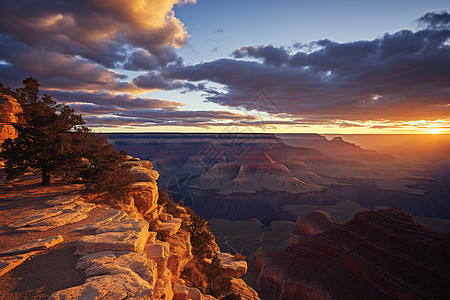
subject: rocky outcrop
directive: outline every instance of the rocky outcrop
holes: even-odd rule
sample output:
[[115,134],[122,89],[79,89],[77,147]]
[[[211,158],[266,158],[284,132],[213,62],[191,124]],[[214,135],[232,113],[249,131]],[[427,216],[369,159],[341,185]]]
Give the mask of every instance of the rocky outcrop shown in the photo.
[[297,217],[296,223],[293,234],[301,236],[312,236],[320,233],[325,232],[330,230],[339,224],[329,213],[320,210],[316,210],[306,215],[301,217]]
[[232,277],[238,278],[245,274],[247,271],[247,263],[244,261],[240,261],[235,259],[234,256],[229,253],[220,253],[220,252],[217,254],[221,265],[223,269],[224,267],[224,272],[231,276]]
[[158,171],[153,170],[153,165],[148,161],[135,160],[132,158],[126,163],[132,166],[130,170],[132,176],[137,182],[132,185],[132,189],[130,195],[133,199],[135,205],[139,213],[145,216],[145,215],[154,213],[157,208],[158,195],[158,187],[156,181],[159,177]]
[[22,121],[22,109],[20,105],[14,97],[1,93],[0,94],[0,151],[1,149],[1,143],[8,138],[13,138],[17,137],[17,131],[14,127],[14,125]]
[[252,288],[245,283],[242,279],[236,278],[231,279],[232,289],[235,293],[240,295],[242,300],[260,300],[260,299],[257,292]]
[[[200,290],[189,286],[180,277],[185,266],[193,260],[191,236],[187,229],[191,218],[186,208],[171,203],[168,207],[166,202],[158,206],[158,188],[155,181],[158,173],[153,170],[150,162],[130,158],[127,163],[131,164],[135,178],[141,180],[136,183],[131,192],[132,200],[126,199],[126,208],[128,212],[99,206],[107,204],[114,207],[118,206],[105,193],[81,196],[77,194],[60,196],[44,201],[44,208],[29,211],[20,218],[6,226],[11,231],[21,233],[25,231],[44,231],[90,218],[91,210],[96,209],[93,214],[98,216],[100,210],[102,219],[96,218],[96,222],[87,222],[71,231],[84,235],[75,242],[76,250],[75,255],[80,256],[76,265],[76,270],[83,271],[87,278],[84,283],[57,291],[50,295],[49,299],[184,299],[215,300],[212,296],[203,294]],[[36,240],[0,253],[0,276],[38,253],[63,241],[61,235],[51,238]],[[231,254],[219,253],[224,271],[231,276],[238,277],[244,274],[247,268],[246,261],[235,261]],[[241,280],[234,283],[234,291],[246,295],[244,299],[254,299],[252,290]],[[219,250],[214,242],[214,252]],[[88,203],[83,201],[93,201],[98,204]]]
[[272,299],[384,299],[446,299],[450,297],[449,291],[446,287],[450,284],[448,269],[448,257],[450,257],[450,240],[448,235],[432,231],[414,221],[412,216],[398,209],[392,209],[360,212],[349,222],[336,226],[329,231],[311,237],[282,251],[271,251],[262,248],[252,256],[249,274],[263,298]]
[[302,181],[295,177],[285,165],[277,163],[271,159],[271,157],[264,153],[246,153],[233,162],[229,163],[220,163],[215,165],[204,174],[197,178],[190,181],[189,184],[192,188],[208,190],[218,189],[219,193],[224,195],[236,193],[242,193],[249,194],[264,190],[275,192],[287,192],[293,194],[322,191],[324,188],[316,183],[307,183]]

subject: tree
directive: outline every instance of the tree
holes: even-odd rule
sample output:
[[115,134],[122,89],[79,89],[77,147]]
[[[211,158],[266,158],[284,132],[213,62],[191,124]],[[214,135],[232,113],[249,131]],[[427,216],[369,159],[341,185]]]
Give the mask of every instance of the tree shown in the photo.
[[[75,149],[82,149],[78,155],[83,158],[82,164],[78,167],[76,172],[72,173],[81,178],[85,184],[88,191],[103,192],[107,192],[116,197],[124,197],[130,190],[130,186],[135,181],[129,172],[131,165],[126,163],[127,159],[126,151],[122,151],[118,152],[114,150],[112,145],[108,143],[107,139],[101,135],[93,133],[89,130],[76,134],[73,143]],[[84,147],[78,147],[81,143]]]
[[24,115],[25,123],[16,125],[18,136],[15,140],[7,139],[3,144],[2,157],[6,159],[6,171],[8,179],[13,179],[22,175],[30,167],[39,170],[42,175],[42,185],[49,185],[51,182],[51,176],[57,173],[59,167],[65,163],[69,154],[67,151],[73,135],[84,122],[81,116],[74,114],[74,110],[65,105],[57,104],[50,95],[45,94],[39,98],[40,89],[40,85],[36,79],[30,77],[23,81],[24,87],[18,90],[14,93],[10,90],[1,85],[2,91],[6,91],[15,96],[22,107]]
[[196,215],[192,210],[188,208],[187,210],[190,215],[190,223],[188,229],[191,235],[191,240],[192,250],[194,257],[198,260],[206,259],[210,259],[213,257],[215,250],[213,245],[214,243],[214,237],[208,225],[206,220],[200,216]]

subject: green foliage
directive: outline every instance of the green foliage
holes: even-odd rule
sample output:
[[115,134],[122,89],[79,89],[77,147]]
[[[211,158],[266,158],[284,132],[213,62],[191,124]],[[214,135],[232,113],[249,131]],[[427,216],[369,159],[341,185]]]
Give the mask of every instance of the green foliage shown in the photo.
[[239,294],[233,293],[231,293],[226,296],[220,299],[223,300],[242,300],[242,298]]
[[233,298],[231,286],[231,281],[232,277],[225,275],[224,268],[220,265],[220,261],[216,253],[209,262],[204,260],[197,261],[193,264],[188,265],[182,272],[182,277],[185,281],[187,285],[199,289],[202,293],[211,295],[217,298],[224,296],[232,298],[229,299],[241,299],[239,298]]
[[172,195],[168,194],[166,190],[164,189],[159,189],[159,193],[158,204],[162,205],[165,208],[166,212],[174,217],[179,217],[183,211],[179,208],[184,206],[184,202],[180,201],[181,202],[177,204],[173,198]]
[[78,127],[84,124],[82,117],[73,113],[75,112],[67,106],[58,104],[49,95],[45,94],[39,98],[39,91],[40,85],[36,79],[30,77],[23,81],[24,87],[13,93],[2,85],[2,91],[15,95],[24,112],[25,124],[19,124],[15,126],[18,132],[18,136],[15,140],[7,139],[3,144],[2,157],[6,159],[6,171],[8,179],[13,179],[20,176],[30,167],[39,170],[42,175],[42,184],[47,185],[51,183],[51,176],[55,174],[60,166],[64,164],[66,160],[68,144],[70,144],[72,133],[76,131]]
[[116,197],[121,197],[127,194],[130,188],[130,184],[134,181],[129,172],[131,165],[125,164],[126,158],[126,151],[117,152],[105,137],[93,133],[86,127],[81,115],[76,115],[72,109],[65,105],[58,104],[47,93],[40,97],[40,85],[36,79],[30,77],[23,81],[24,87],[14,91],[0,83],[0,91],[16,98],[22,107],[25,122],[16,126],[18,137],[14,140],[8,139],[2,144],[3,150],[1,156],[6,159],[6,171],[8,180],[19,177],[29,168],[37,169],[42,173],[42,185],[47,185],[51,183],[51,176],[57,175],[69,180],[81,179],[88,191],[103,192],[108,192]]
[[192,251],[194,256],[197,260],[206,259],[204,258],[210,259],[214,256],[214,237],[205,219],[195,214],[191,209],[187,208],[187,210],[190,215],[190,223],[187,228],[191,235],[191,239]]
[[205,292],[210,295],[217,297],[231,293],[231,277],[227,276],[224,276],[224,271],[220,264],[220,261],[216,253],[212,259],[210,264],[206,262],[203,267],[203,272],[206,278],[206,287]]
[[130,185],[135,181],[131,176],[130,171],[131,165],[123,163],[127,161],[125,151],[118,152],[114,150],[112,145],[108,143],[107,139],[100,135],[89,132],[84,132],[76,135],[75,143],[81,143],[85,146],[82,149],[81,156],[85,161],[78,169],[75,176],[81,177],[88,191],[103,192],[107,192],[116,197],[120,198],[128,194],[130,190]]
[[246,260],[246,256],[245,256],[241,253],[237,252],[234,256],[234,260],[239,261],[244,261]]

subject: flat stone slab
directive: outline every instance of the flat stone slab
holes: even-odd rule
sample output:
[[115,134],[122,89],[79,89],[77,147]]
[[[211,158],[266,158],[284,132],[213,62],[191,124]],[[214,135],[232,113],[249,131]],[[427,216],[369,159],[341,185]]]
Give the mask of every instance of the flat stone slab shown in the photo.
[[36,222],[62,214],[63,210],[53,207],[49,208],[40,210],[34,210],[21,218],[12,223],[7,226],[9,228],[18,228],[23,227]]
[[118,232],[133,231],[140,232],[144,230],[148,230],[149,226],[148,222],[147,222],[143,220],[138,220],[132,219],[128,217],[125,217],[117,221],[114,222],[112,221],[101,226],[96,229],[96,233],[114,232]]
[[149,282],[151,286],[154,286],[157,277],[156,264],[154,261],[148,259],[144,252],[114,251],[105,251],[84,255],[86,256],[81,257],[76,266],[77,270],[85,269],[86,276],[93,276],[111,274],[117,274],[121,273],[128,274],[132,271],[148,282]]
[[34,255],[40,251],[33,251],[31,252],[25,253],[12,256],[4,257],[0,257],[0,276],[1,276],[13,269],[22,263],[30,257]]
[[247,272],[247,264],[245,261],[241,261],[235,260],[233,255],[229,253],[219,253],[221,252],[217,253],[221,266],[225,268],[228,273],[230,273],[231,276],[235,277],[239,277],[243,275]]
[[48,300],[77,299],[127,299],[131,298],[136,299],[152,299],[152,289],[149,283],[136,274],[117,274],[113,275],[109,275],[97,276],[88,278],[84,284],[58,291],[49,296]]
[[73,203],[77,205],[76,206],[68,208],[64,208],[63,211],[64,212],[78,212],[87,213],[91,211],[92,209],[96,208],[96,205],[93,203],[86,203],[81,201],[77,201]]
[[80,229],[88,229],[86,230],[92,229],[96,230],[97,229],[108,224],[118,222],[123,218],[128,216],[127,215],[124,211],[120,210],[116,210],[108,209],[111,210],[104,218],[104,219],[95,223],[87,225]]
[[87,218],[88,218],[88,215],[84,213],[80,212],[75,212],[71,213],[65,213],[49,218],[30,224],[30,225],[35,226],[62,226],[73,223],[78,222]]
[[16,232],[31,232],[35,231],[40,232],[46,231],[50,229],[54,228],[54,226],[34,226],[32,227],[23,227],[15,229]]
[[182,221],[182,219],[180,218],[173,218],[173,219],[162,222],[156,225],[156,229],[157,231],[161,231],[168,235],[169,236],[171,236],[177,233],[181,227]]
[[81,254],[81,255],[98,252],[105,251],[135,251],[133,252],[143,251],[145,245],[149,237],[148,226],[147,230],[143,230],[140,232],[131,231],[121,232],[109,232],[91,235],[82,237],[77,243],[76,246],[77,249],[75,254]]
[[32,241],[26,243],[20,246],[1,252],[0,254],[4,255],[5,254],[15,254],[27,252],[40,250],[44,250],[54,246],[62,242],[63,242],[63,237],[59,235],[58,236],[48,237],[50,238],[39,239]]
[[47,205],[52,206],[64,205],[69,204],[77,200],[82,196],[78,194],[76,195],[64,195],[55,197],[50,200],[48,200],[44,203]]

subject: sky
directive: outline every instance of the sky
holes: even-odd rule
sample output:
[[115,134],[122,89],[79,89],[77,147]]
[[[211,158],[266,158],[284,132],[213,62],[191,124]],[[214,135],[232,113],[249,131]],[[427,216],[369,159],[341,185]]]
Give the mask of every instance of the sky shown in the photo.
[[415,0],[343,1],[330,0],[302,1],[231,0],[227,1],[208,0],[68,0],[14,1],[0,0],[0,83],[15,88],[20,87],[23,79],[32,76],[39,80],[42,90],[81,113],[89,126],[98,132],[289,132],[346,133],[450,133],[450,18],[448,1],[437,0],[419,1]]

